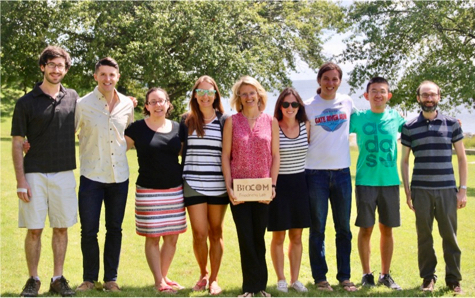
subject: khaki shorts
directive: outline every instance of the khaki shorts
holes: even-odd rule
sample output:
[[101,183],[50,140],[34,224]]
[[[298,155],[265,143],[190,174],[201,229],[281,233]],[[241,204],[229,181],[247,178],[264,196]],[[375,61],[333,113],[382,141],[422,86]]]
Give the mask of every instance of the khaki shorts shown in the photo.
[[65,171],[53,173],[27,173],[25,177],[31,189],[32,195],[29,203],[19,200],[19,227],[31,229],[43,229],[45,224],[46,216],[48,214],[51,228],[65,228],[73,226],[77,221],[77,211],[78,205],[76,191],[76,182],[73,171]]

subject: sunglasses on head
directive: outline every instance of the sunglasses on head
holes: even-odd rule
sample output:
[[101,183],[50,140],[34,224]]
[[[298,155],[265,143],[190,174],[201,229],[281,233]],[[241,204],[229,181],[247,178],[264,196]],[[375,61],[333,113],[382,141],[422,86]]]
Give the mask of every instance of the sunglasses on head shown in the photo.
[[285,108],[289,108],[287,107],[292,106],[292,108],[298,108],[300,106],[298,102],[291,102],[293,103],[286,102],[282,102],[282,107]]

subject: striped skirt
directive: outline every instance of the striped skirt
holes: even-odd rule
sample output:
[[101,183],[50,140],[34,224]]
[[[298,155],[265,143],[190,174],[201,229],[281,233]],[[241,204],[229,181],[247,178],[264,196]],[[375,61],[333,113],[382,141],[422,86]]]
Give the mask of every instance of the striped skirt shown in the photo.
[[184,233],[187,229],[186,218],[183,196],[183,187],[181,186],[175,188],[165,189],[153,189],[143,188],[137,185],[136,190],[135,216],[136,224],[136,234],[148,237],[157,237],[167,235]]

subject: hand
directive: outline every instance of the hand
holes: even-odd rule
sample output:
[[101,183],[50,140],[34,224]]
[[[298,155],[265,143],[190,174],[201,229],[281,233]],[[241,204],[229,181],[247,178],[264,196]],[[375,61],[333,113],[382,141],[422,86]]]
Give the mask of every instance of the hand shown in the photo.
[[31,146],[29,142],[25,139],[24,143],[23,144],[23,151],[25,155],[29,150]]
[[413,211],[415,211],[412,203],[411,193],[410,190],[407,194],[406,192],[406,200],[408,201],[406,201],[409,208]]
[[244,201],[237,201],[237,198],[236,198],[232,189],[228,189],[227,191],[228,193],[229,199],[232,205],[236,205],[244,203]]
[[458,209],[462,209],[462,208],[466,207],[467,202],[466,191],[467,190],[459,190],[457,193],[457,207]]
[[259,203],[268,204],[270,204],[275,197],[276,195],[275,187],[272,187],[272,195],[270,199],[268,200],[263,200],[259,201]]
[[31,190],[27,181],[26,180],[18,183],[17,184],[17,197],[26,203],[30,202],[31,194]]
[[132,96],[128,96],[131,101],[132,101],[134,108],[137,107],[138,103],[137,99],[136,98]]

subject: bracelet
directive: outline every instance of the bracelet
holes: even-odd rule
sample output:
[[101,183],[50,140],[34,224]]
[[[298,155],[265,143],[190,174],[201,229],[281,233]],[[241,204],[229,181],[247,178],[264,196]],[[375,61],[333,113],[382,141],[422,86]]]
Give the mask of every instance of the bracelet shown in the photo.
[[27,193],[27,189],[25,188],[17,188],[17,193]]
[[467,187],[468,186],[463,185],[458,188],[460,189],[465,189],[466,191]]
[[274,184],[272,184],[272,188],[276,188],[276,185]]

